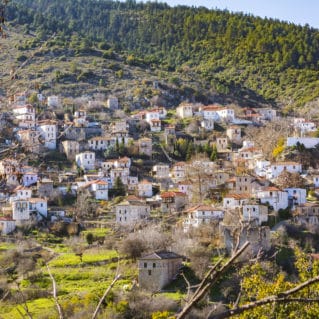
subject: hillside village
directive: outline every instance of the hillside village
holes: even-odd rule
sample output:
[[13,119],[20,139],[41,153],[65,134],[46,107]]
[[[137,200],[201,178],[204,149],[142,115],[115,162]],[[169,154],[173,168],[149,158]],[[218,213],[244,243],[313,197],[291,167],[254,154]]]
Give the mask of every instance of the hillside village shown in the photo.
[[[20,228],[43,227],[53,228],[54,223],[76,223],[84,225],[88,222],[105,220],[116,228],[123,228],[131,232],[154,220],[178,215],[176,226],[187,232],[204,224],[214,225],[219,238],[219,246],[230,251],[248,239],[254,254],[261,249],[268,250],[270,246],[271,231],[276,222],[288,217],[291,222],[309,227],[317,227],[319,205],[316,200],[319,177],[316,159],[309,162],[301,156],[290,156],[301,149],[299,155],[316,148],[318,143],[316,123],[300,117],[283,117],[273,108],[249,108],[239,109],[234,106],[206,105],[185,102],[171,109],[160,106],[124,113],[116,96],[77,99],[72,105],[65,105],[62,96],[44,96],[37,92],[21,92],[2,102],[9,111],[1,113],[1,131],[10,131],[2,138],[0,168],[1,180],[1,202],[2,216],[0,222],[2,235],[7,235]],[[248,129],[261,130],[270,124],[285,126],[285,134],[276,139],[269,128],[266,139],[276,144],[271,154],[247,133]],[[91,214],[78,207],[82,196],[94,203],[95,211]],[[121,198],[120,202],[114,202],[114,198]],[[240,228],[240,236],[234,229]],[[286,152],[286,159],[280,155]]]
[[[37,91],[24,91],[7,98],[2,97],[0,168],[1,215],[0,220],[1,240],[18,242],[20,237],[35,240],[34,234],[46,234],[47,241],[36,247],[46,250],[50,242],[71,241],[83,232],[89,245],[85,249],[82,242],[66,244],[79,258],[66,267],[87,267],[91,264],[83,261],[83,255],[106,244],[132,260],[129,284],[121,285],[150,292],[164,292],[177,280],[186,264],[201,279],[209,266],[211,256],[233,256],[247,242],[251,243],[240,260],[247,261],[256,256],[273,254],[275,245],[285,240],[283,228],[292,236],[301,240],[301,244],[307,253],[316,256],[319,206],[318,136],[317,123],[303,117],[282,115],[278,110],[271,108],[240,108],[235,105],[205,105],[186,101],[174,107],[155,105],[145,109],[137,107],[124,111],[117,97],[100,94],[75,98],[59,96],[45,96]],[[104,230],[110,237],[92,235],[97,229]],[[281,257],[281,267],[287,267],[289,259]],[[62,269],[53,267],[59,279]],[[64,256],[55,253],[51,262]]]

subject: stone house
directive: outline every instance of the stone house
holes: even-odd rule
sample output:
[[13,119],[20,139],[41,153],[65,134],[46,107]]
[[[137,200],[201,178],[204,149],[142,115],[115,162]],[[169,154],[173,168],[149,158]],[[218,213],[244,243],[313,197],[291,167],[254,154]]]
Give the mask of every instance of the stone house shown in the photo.
[[19,130],[17,133],[17,138],[21,143],[22,147],[27,151],[38,154],[40,151],[41,142],[39,141],[40,133],[34,129],[27,129],[25,130]]
[[169,165],[165,164],[158,164],[153,166],[152,171],[153,176],[158,179],[164,179],[169,178]]
[[67,159],[71,160],[75,160],[76,154],[78,154],[80,150],[80,144],[78,141],[72,140],[66,140],[61,143],[62,147],[62,153],[63,151],[66,155]]
[[142,257],[138,259],[138,263],[139,277],[138,276],[139,287],[151,291],[159,291],[172,281],[178,274],[182,266],[183,257],[173,252],[165,251],[158,251],[151,254]]
[[108,97],[106,104],[109,109],[112,110],[117,110],[119,107],[118,98],[114,96],[109,96],[111,97]]
[[116,179],[119,177],[124,185],[127,185],[128,183],[129,172],[129,168],[123,167],[125,168],[120,167],[118,168],[112,168],[110,171],[110,177],[112,185],[114,185]]
[[227,126],[226,134],[229,140],[232,142],[237,144],[241,144],[242,140],[241,135],[241,127],[233,125],[232,125],[228,127]]
[[52,180],[47,178],[40,179],[42,180],[37,181],[37,193],[39,197],[50,198],[53,194],[53,182]]
[[128,198],[124,201],[120,203],[115,206],[116,218],[116,223],[117,223],[123,226],[133,226],[137,223],[145,221],[150,217],[150,205],[149,205],[135,197],[136,198]]
[[221,234],[224,239],[224,244],[227,251],[232,254],[235,248],[239,249],[243,246],[246,241],[250,241],[250,245],[240,259],[245,260],[253,256],[257,255],[260,250],[267,251],[271,248],[270,237],[270,228],[267,226],[260,226],[255,222],[247,222],[239,226],[238,224],[228,225],[221,224],[220,230]]
[[173,181],[174,182],[176,183],[185,179],[186,177],[187,166],[185,162],[178,162],[174,164],[171,169],[171,177]]
[[78,110],[74,112],[74,117],[73,122],[75,127],[88,127],[87,114],[85,110]]
[[152,139],[148,138],[140,138],[138,141],[138,151],[140,155],[145,155],[151,157],[152,155]]
[[244,204],[242,207],[242,220],[245,221],[249,221],[256,220],[258,224],[259,225],[260,225],[264,222],[268,222],[268,207],[264,205],[255,204],[247,203],[249,204]]
[[165,213],[169,213],[181,211],[184,209],[188,202],[186,194],[181,192],[171,191],[167,191],[160,194],[160,197],[162,201],[161,204],[161,212]]
[[312,203],[308,202],[295,207],[293,214],[293,218],[296,223],[308,226],[311,225],[319,225],[319,203]]
[[216,145],[218,153],[220,151],[222,151],[228,149],[228,138],[226,137],[221,137],[216,139]]

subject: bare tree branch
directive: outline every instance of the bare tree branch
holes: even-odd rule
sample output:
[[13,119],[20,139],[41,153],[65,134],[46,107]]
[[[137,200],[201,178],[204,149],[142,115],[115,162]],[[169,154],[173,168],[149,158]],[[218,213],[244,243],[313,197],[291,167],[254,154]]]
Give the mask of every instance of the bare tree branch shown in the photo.
[[56,305],[57,310],[59,314],[59,317],[60,319],[64,319],[63,312],[61,306],[58,301],[57,296],[57,291],[56,282],[52,274],[48,265],[49,264],[46,264],[47,270],[49,275],[52,282],[53,288],[53,293],[52,291],[54,301]]
[[120,264],[120,259],[118,255],[118,263],[116,273],[112,282],[105,291],[103,295],[100,299],[98,304],[92,316],[92,319],[95,319],[100,309],[103,302],[117,281],[121,278],[121,274],[119,274]]
[[222,261],[217,262],[217,264],[210,270],[202,281],[200,285],[191,299],[184,307],[181,312],[177,314],[176,319],[181,319],[185,318],[187,314],[191,311],[192,307],[205,296],[208,291],[220,278],[226,272],[239,256],[243,253],[250,243],[246,242],[229,260],[228,262],[219,269],[218,268]]
[[289,303],[293,302],[308,303],[319,303],[319,298],[289,298],[287,297],[319,281],[319,276],[317,276],[293,288],[286,291],[282,292],[277,295],[272,295],[256,301],[231,309],[225,311],[219,314],[214,315],[209,317],[212,319],[222,319],[226,318],[243,313],[243,312],[257,307],[271,303]]
[[294,302],[303,303],[319,303],[319,299],[317,298],[279,298],[275,296],[271,296],[242,306],[237,308],[228,310],[219,314],[214,315],[209,317],[209,319],[223,319],[232,317],[232,316],[240,314],[248,310],[264,305],[272,303],[290,303]]
[[103,295],[100,300],[92,316],[92,319],[95,319],[98,313],[103,302],[112,288],[115,284],[121,277],[121,276],[119,273],[113,280],[109,287],[108,287]]
[[20,287],[20,285],[17,281],[16,284],[18,291],[22,298],[23,303],[21,304],[23,305],[21,305],[26,313],[26,315],[27,315],[29,319],[33,319],[33,318],[30,312],[29,311],[29,310],[26,299]]

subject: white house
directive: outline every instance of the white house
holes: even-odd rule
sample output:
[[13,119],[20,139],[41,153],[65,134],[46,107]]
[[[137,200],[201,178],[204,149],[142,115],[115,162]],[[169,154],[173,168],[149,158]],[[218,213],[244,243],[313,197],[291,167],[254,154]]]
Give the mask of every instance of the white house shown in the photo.
[[211,207],[213,206],[205,205],[198,205],[196,206],[191,208],[186,211],[187,214],[185,219],[183,223],[184,225],[184,229],[186,230],[190,227],[198,227],[203,224],[208,224],[214,221],[220,221],[223,219],[224,215],[224,211],[222,209]]
[[151,120],[149,124],[150,124],[150,128],[151,132],[160,132],[161,130],[161,120],[159,120],[153,119],[155,120]]
[[258,111],[258,113],[263,117],[260,119],[271,121],[275,120],[277,117],[277,111],[275,109],[267,108],[261,108],[259,109],[254,109]]
[[96,200],[108,200],[108,184],[106,181],[102,180],[96,180],[89,182],[85,185],[82,187],[89,189],[89,191],[93,193]]
[[313,176],[313,183],[315,188],[319,188],[319,176],[318,175],[314,175],[316,176]]
[[1,235],[6,235],[14,231],[16,227],[15,221],[13,219],[4,217],[0,217],[0,231]]
[[216,122],[218,122],[221,120],[220,116],[217,111],[219,108],[220,110],[220,106],[214,105],[208,105],[210,106],[206,106],[200,107],[200,112],[202,115],[204,119],[208,119],[212,120]]
[[116,145],[116,137],[108,136],[102,136],[98,137],[94,137],[88,140],[88,146],[90,150],[100,150],[104,151],[110,148],[114,148]]
[[211,131],[214,130],[214,120],[212,119],[206,119],[204,118],[201,122],[201,127],[207,131]]
[[181,118],[189,118],[193,116],[193,108],[192,104],[182,103],[184,104],[180,104],[176,109],[176,115]]
[[30,199],[22,200],[14,200],[12,203],[12,217],[17,223],[18,224],[22,224],[29,221],[34,221],[44,218],[42,217],[47,217],[47,201],[46,199],[38,198],[28,198]]
[[158,165],[154,165],[152,170],[153,176],[159,179],[162,179],[169,178],[169,165],[165,164],[156,164]]
[[223,208],[228,209],[234,209],[240,207],[241,207],[245,204],[249,204],[248,203],[250,199],[250,195],[248,194],[228,194],[224,196],[223,201]]
[[57,130],[57,126],[55,121],[47,120],[45,120],[40,122],[39,121],[37,129],[40,133],[40,134],[44,141],[44,147],[49,149],[52,150],[56,149]]
[[291,173],[301,173],[302,171],[302,167],[301,163],[293,162],[275,162],[277,163],[273,163],[270,165],[266,174],[266,176],[269,180],[277,178],[282,172],[286,170]]
[[22,186],[19,186],[14,189],[15,196],[11,199],[26,200],[32,197],[32,190],[33,189]]
[[138,183],[137,188],[137,192],[139,197],[152,197],[153,195],[153,188],[152,183],[146,180],[142,180],[142,181]]
[[38,172],[34,167],[28,166],[23,166],[21,169],[21,173],[23,174],[22,179],[22,184],[27,187],[37,183],[39,177],[38,176]]
[[88,152],[83,152],[78,154],[77,153],[75,158],[77,166],[85,170],[94,170],[95,168],[95,154],[96,153],[87,151]]
[[222,107],[217,110],[217,114],[218,114],[221,120],[229,122],[233,122],[235,118],[235,115],[234,110],[226,107]]
[[187,195],[191,193],[192,189],[192,183],[190,181],[184,180],[185,181],[181,181],[177,183],[178,185],[178,191],[183,193],[187,194]]
[[13,107],[12,112],[13,110],[13,113],[18,120],[35,122],[35,114],[36,112],[34,107],[30,104],[26,104],[24,105],[20,105]]
[[145,117],[146,123],[147,121],[150,125],[152,121],[155,120],[159,121],[160,119],[160,115],[158,109],[152,109],[154,110],[149,110],[145,111]]
[[268,220],[268,207],[264,205],[252,204],[244,204],[242,207],[242,217],[244,221],[250,221],[254,219],[257,220],[259,225],[260,225],[264,222],[267,222]]
[[171,177],[174,182],[176,182],[184,180],[186,176],[186,163],[184,162],[179,162],[174,164],[171,170]]
[[135,201],[127,200],[120,203],[115,207],[116,215],[116,223],[117,223],[124,226],[133,226],[137,223],[139,222],[146,221],[150,216],[150,206],[141,201]]
[[297,205],[305,204],[307,202],[306,198],[307,194],[306,189],[300,188],[287,188],[283,189],[288,193],[288,198],[289,206],[290,206],[293,211]]
[[319,144],[319,138],[311,137],[288,137],[286,143],[287,147],[291,147],[296,146],[299,142],[299,144],[303,144],[307,149],[314,148]]
[[114,96],[110,96],[107,100],[107,107],[112,110],[117,110],[119,106],[118,99],[118,98]]
[[48,96],[47,100],[47,104],[49,108],[50,107],[54,108],[59,107],[61,103],[60,104],[60,100],[58,96]]
[[316,131],[316,126],[314,122],[308,121],[307,122],[305,118],[295,118],[294,117],[293,122],[295,129],[299,130],[301,134],[305,134],[304,133]]
[[42,217],[47,217],[47,199],[39,198],[31,198],[27,201],[29,201],[30,209],[30,211],[33,211],[37,213],[37,215],[38,219],[42,219]]
[[268,204],[275,210],[273,211],[277,211],[280,209],[286,209],[288,206],[288,193],[275,187],[267,187],[262,190],[258,190],[256,193],[256,198],[258,198],[262,204]]

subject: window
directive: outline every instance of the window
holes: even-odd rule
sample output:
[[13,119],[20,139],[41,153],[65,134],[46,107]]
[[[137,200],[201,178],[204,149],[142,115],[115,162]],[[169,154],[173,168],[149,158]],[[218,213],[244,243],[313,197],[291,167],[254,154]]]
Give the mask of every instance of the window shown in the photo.
[[151,276],[152,272],[151,270],[148,270],[148,275]]
[[144,268],[147,268],[147,264],[148,263],[144,262]]
[[156,268],[156,263],[153,263],[153,268]]

